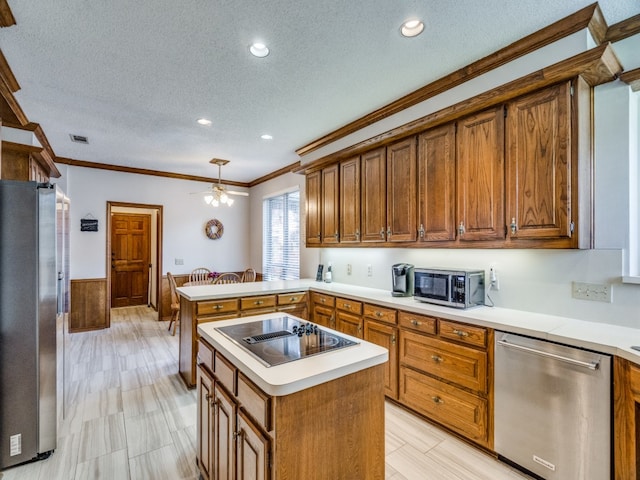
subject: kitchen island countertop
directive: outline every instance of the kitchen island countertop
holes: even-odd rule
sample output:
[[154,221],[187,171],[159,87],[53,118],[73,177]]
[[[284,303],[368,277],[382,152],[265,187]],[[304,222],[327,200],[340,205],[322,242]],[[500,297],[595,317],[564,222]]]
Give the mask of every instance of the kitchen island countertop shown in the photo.
[[640,345],[640,329],[625,327],[604,323],[586,321],[565,317],[497,307],[481,306],[463,310],[420,302],[411,297],[392,297],[390,291],[346,284],[317,282],[310,279],[243,283],[237,284],[195,286],[178,288],[179,294],[191,301],[196,301],[223,298],[234,296],[245,296],[310,290],[416,313],[502,330],[598,351],[619,356],[640,365],[640,352],[631,349],[631,345]]

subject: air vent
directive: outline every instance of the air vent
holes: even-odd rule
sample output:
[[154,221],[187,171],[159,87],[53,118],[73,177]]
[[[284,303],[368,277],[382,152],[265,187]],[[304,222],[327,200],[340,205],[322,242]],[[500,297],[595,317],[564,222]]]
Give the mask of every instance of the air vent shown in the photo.
[[291,331],[283,330],[285,331],[280,331],[265,333],[243,338],[244,341],[250,344],[262,343],[263,342],[268,341],[293,335]]
[[88,138],[88,137],[80,135],[70,134],[71,141],[76,143],[87,144],[89,143]]

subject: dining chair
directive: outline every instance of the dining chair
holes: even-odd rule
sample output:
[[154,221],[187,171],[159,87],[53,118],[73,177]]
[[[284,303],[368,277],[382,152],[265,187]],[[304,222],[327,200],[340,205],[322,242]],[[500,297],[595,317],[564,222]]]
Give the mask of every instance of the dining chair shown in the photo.
[[225,284],[240,283],[241,279],[240,275],[232,272],[221,273],[213,282],[215,284]]
[[171,318],[169,323],[168,330],[170,330],[173,323],[173,330],[172,335],[175,335],[176,329],[177,324],[178,326],[180,315],[180,302],[178,294],[176,288],[176,284],[174,276],[169,272],[167,272],[167,277],[169,282],[171,297]]
[[189,282],[205,282],[209,280],[209,275],[211,272],[209,269],[202,267],[192,270],[189,277]]
[[256,279],[256,271],[252,268],[247,268],[243,273],[241,278],[241,282],[254,282]]

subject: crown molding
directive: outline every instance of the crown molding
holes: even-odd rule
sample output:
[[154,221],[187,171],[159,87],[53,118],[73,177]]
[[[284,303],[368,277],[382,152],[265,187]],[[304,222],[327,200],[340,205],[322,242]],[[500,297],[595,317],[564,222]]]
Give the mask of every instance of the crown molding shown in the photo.
[[272,179],[288,173],[294,173],[294,171],[300,168],[300,161],[294,163],[280,169],[272,172],[264,176],[258,178],[248,183],[248,187],[253,187],[262,183],[264,183]]
[[606,35],[604,40],[610,42],[616,42],[639,33],[640,33],[640,14],[639,14],[622,21],[611,26],[607,30]]
[[620,80],[629,85],[633,92],[640,91],[640,68],[636,68],[636,69],[624,72],[620,76]]

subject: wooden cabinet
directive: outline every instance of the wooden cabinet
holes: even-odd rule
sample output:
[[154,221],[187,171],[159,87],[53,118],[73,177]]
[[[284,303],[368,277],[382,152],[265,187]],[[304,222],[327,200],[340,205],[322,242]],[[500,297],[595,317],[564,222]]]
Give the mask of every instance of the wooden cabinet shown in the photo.
[[197,372],[197,396],[198,400],[197,419],[197,462],[202,476],[205,480],[209,480],[213,478],[211,470],[213,463],[213,447],[212,440],[213,432],[214,412],[211,406],[211,402],[214,396],[213,388],[214,382],[210,372],[199,366]]
[[319,246],[322,240],[321,233],[321,221],[322,203],[321,205],[322,192],[321,188],[322,184],[322,180],[321,171],[317,171],[306,175],[306,189],[305,193],[306,201],[306,244],[309,246]]
[[386,365],[384,379],[384,387],[386,396],[396,400],[398,396],[398,352],[397,341],[398,335],[396,310],[385,308],[370,304],[365,304],[363,309],[364,323],[364,339],[372,343],[385,347],[388,351],[389,359]]
[[361,156],[362,179],[361,184],[361,243],[381,243],[386,241],[386,193],[387,189],[386,160],[386,149],[382,147],[365,153]]
[[276,295],[265,295],[261,296],[245,297],[240,299],[240,317],[270,313],[276,311],[276,302],[277,300]]
[[360,243],[360,157],[355,157],[340,163],[340,174],[339,178],[340,188],[339,195],[340,209],[339,214],[340,232],[340,243]]
[[34,181],[42,183],[48,182],[50,177],[46,162],[42,157],[43,148],[34,146],[5,141],[1,141],[2,160],[0,163],[0,178],[5,180]]
[[457,433],[489,449],[493,447],[492,382],[492,330],[426,316],[400,312],[399,389],[398,398],[400,402]]
[[504,211],[504,109],[500,107],[482,112],[459,121],[457,136],[457,226],[459,239],[463,241],[484,240],[499,240],[505,238]]
[[277,295],[277,310],[304,319],[309,319],[308,310],[308,297],[306,292],[294,292],[292,293],[281,294]]
[[455,216],[456,199],[455,176],[456,169],[455,132],[455,124],[449,124],[444,126],[430,130],[422,134],[418,138],[418,238],[420,242],[445,241],[455,240],[456,227]]
[[411,242],[417,239],[416,214],[416,137],[411,137],[387,146],[387,195],[386,206],[387,210],[386,237],[387,242]]
[[336,308],[335,312],[336,320],[335,329],[339,331],[358,338],[363,338],[363,320],[361,315],[362,311],[362,303],[357,301],[341,298],[335,298],[335,304]]
[[325,327],[334,329],[336,328],[335,315],[335,297],[328,295],[315,292],[311,292],[311,321]]
[[572,155],[571,122],[571,82],[566,82],[517,99],[507,104],[506,139],[507,223],[509,239],[533,239],[568,238],[572,237],[571,194]]
[[339,169],[337,164],[322,169],[322,243],[326,245],[335,244],[340,242],[339,233]]
[[614,432],[613,448],[615,480],[640,480],[640,365],[618,357],[614,357],[613,379],[613,410]]

